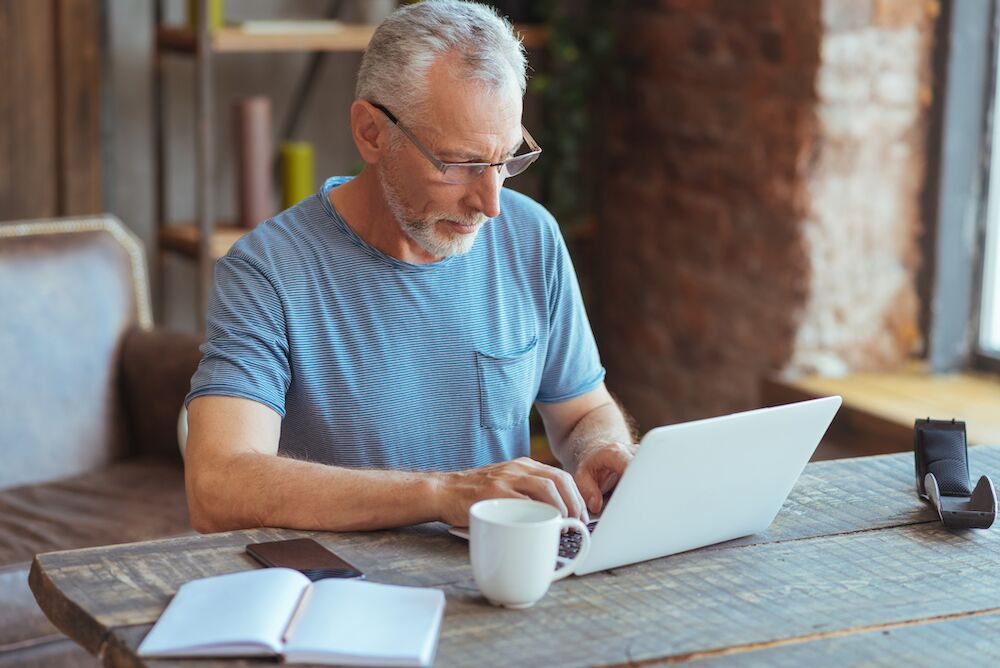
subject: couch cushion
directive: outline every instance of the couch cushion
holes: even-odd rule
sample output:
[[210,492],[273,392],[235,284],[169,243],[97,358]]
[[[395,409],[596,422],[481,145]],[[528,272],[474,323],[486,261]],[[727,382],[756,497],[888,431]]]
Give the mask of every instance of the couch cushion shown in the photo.
[[0,333],[0,379],[4,380],[0,393],[0,488],[50,481],[96,469],[123,456],[126,450],[124,422],[118,389],[119,349],[124,332],[137,324],[149,327],[148,302],[141,245],[114,217],[103,217],[0,224],[0,312],[4,317]]
[[0,668],[38,666],[54,667],[83,666],[98,666],[96,660],[52,626],[38,607],[28,586],[27,580],[30,563],[21,563],[0,568]]
[[30,563],[24,562],[0,567],[0,656],[15,650],[25,650],[60,639],[61,635],[47,620],[38,607],[27,584],[27,580]]
[[183,471],[176,463],[152,458],[119,461],[104,469],[56,482],[0,490],[0,665],[16,653],[25,661],[29,655],[44,655],[55,661],[53,652],[70,659],[79,652],[66,645],[62,636],[45,618],[28,588],[27,577],[30,561],[36,553],[144,540],[191,532],[184,492]]
[[174,462],[153,458],[139,458],[116,462],[102,469],[59,481],[0,490],[0,566],[31,560],[37,553],[143,540],[173,535],[191,530],[187,511],[182,468]]
[[64,635],[59,634],[39,640],[35,640],[5,649],[0,645],[0,668],[97,668],[101,665],[98,659]]

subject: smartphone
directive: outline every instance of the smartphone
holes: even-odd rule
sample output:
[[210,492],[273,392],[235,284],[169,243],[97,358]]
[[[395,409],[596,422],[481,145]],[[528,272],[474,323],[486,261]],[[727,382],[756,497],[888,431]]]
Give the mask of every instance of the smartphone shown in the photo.
[[312,581],[328,578],[365,579],[364,573],[314,540],[304,538],[249,544],[245,547],[247,554],[266,567],[285,567],[300,571]]

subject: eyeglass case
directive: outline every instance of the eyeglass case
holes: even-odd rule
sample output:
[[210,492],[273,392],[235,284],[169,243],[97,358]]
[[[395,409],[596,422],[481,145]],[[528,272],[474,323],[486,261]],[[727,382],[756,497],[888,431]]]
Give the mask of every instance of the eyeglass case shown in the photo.
[[920,497],[931,502],[935,507],[944,525],[953,528],[988,528],[994,523],[997,513],[997,499],[994,486],[988,475],[981,476],[975,488],[971,488],[968,461],[968,453],[965,422],[954,420],[933,420],[929,418],[915,420],[914,444],[917,492]]

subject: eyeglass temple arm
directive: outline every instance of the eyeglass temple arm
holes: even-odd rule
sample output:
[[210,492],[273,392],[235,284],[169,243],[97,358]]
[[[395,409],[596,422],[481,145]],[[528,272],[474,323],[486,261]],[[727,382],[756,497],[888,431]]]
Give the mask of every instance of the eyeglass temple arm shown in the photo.
[[381,111],[393,124],[398,125],[399,122],[396,116],[391,112],[384,106],[378,103],[371,102],[372,106]]
[[398,118],[385,107],[380,104],[372,102],[371,105],[380,110],[414,145],[420,152],[436,166],[439,171],[444,172],[447,165],[441,161],[422,145],[420,141],[403,126],[399,122]]
[[[400,130],[411,140],[421,153],[435,164],[440,171],[444,172],[446,168],[447,164],[441,161],[427,150],[405,127],[400,124],[398,118],[382,105],[377,103],[372,102],[371,105],[378,109]],[[521,124],[522,133],[528,142],[529,148],[533,151],[541,151],[541,147],[537,143],[527,129]],[[505,163],[490,163],[489,166],[494,167],[499,167]]]
[[527,129],[522,124],[521,127],[524,137],[527,139],[529,147],[532,151],[541,151],[541,147],[537,143]]

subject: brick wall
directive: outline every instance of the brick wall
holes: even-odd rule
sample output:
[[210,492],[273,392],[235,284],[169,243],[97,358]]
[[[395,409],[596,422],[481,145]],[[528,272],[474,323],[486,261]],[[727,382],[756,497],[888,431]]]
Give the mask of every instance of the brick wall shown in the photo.
[[852,2],[827,0],[824,5],[821,62],[816,81],[818,133],[822,140],[805,178],[810,206],[802,228],[811,263],[809,298],[799,320],[796,343],[786,371],[837,374],[851,370],[887,368],[896,364],[918,345],[918,303],[914,278],[918,265],[919,200],[924,176],[924,112],[930,101],[930,28],[937,6],[911,0]]
[[595,321],[610,386],[644,427],[757,406],[760,376],[769,370],[837,372],[890,365],[909,354],[917,341],[915,283],[919,190],[922,183],[923,111],[927,104],[931,26],[936,5],[907,0],[666,0],[640,3],[622,18],[623,65],[629,70],[628,91],[611,105],[600,227],[600,258]]

